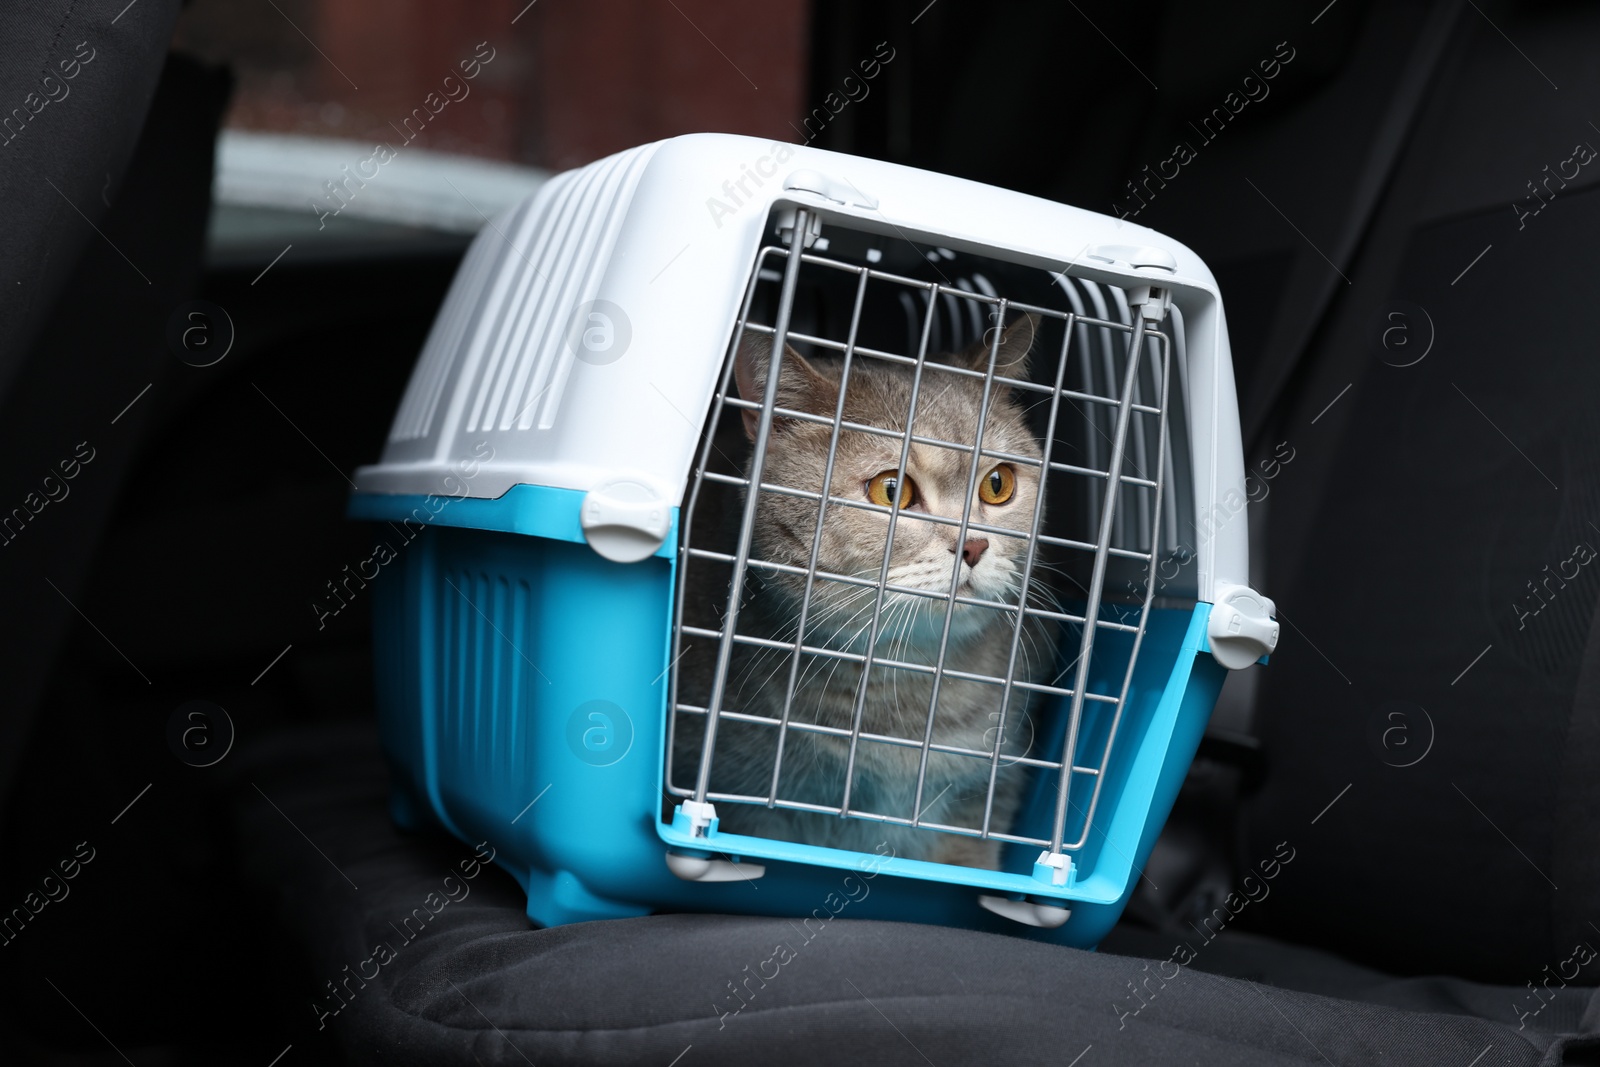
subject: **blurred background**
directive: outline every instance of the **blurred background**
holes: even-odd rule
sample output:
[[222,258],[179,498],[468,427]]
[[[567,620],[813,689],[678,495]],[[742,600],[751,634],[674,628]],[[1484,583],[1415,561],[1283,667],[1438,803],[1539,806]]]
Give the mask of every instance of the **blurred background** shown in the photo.
[[778,0],[748,8],[697,0],[668,3],[603,2],[582,4],[494,0],[463,4],[373,0],[193,0],[179,19],[173,47],[232,67],[237,81],[225,128],[359,141],[395,140],[397,125],[486,41],[494,57],[471,83],[472,105],[457,109],[417,144],[427,149],[550,169],[566,169],[637,144],[680,133],[719,130],[779,138],[792,136],[807,82],[810,47],[809,4],[801,0]]

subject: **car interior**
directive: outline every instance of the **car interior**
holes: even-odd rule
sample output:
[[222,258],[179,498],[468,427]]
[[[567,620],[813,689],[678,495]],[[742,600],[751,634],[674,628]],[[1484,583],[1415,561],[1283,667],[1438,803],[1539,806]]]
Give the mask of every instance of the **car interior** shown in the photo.
[[[0,1060],[44,1064],[819,1063],[1600,1064],[1600,567],[1600,365],[1588,348],[1600,219],[1599,11],[1584,3],[1422,0],[1202,3],[802,2],[805,118],[875,47],[894,45],[871,96],[794,136],[815,146],[981,181],[1137,222],[1180,240],[1211,265],[1226,303],[1244,445],[1252,585],[1273,596],[1284,631],[1267,665],[1231,674],[1175,806],[1119,925],[1092,951],[990,932],[841,915],[772,981],[750,975],[793,930],[793,916],[673,912],[538,928],[490,848],[395,824],[375,718],[372,590],[343,580],[372,550],[371,528],[347,516],[356,468],[376,461],[428,330],[475,232],[573,160],[485,170],[450,220],[392,208],[319,222],[316,207],[230,204],[217,190],[235,77],[224,60],[183,50],[180,0],[97,0],[0,9],[0,204],[0,600],[7,612],[0,722]],[[547,4],[486,7],[506,28],[567,48]],[[575,121],[620,105],[595,86],[570,85],[552,106]],[[259,158],[296,168],[273,141],[254,141]],[[692,110],[652,137],[702,130]],[[716,4],[668,4],[691,23]],[[620,20],[657,3],[615,4]]]

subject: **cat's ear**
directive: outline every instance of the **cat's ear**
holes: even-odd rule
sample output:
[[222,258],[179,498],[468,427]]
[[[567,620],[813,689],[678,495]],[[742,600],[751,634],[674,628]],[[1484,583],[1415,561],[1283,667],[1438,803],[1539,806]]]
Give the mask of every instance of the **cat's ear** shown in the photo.
[[1001,377],[1024,379],[1028,378],[1028,356],[1039,330],[1040,317],[1033,313],[1026,313],[1003,328],[993,327],[986,331],[982,339],[967,348],[962,354],[962,364],[972,369],[982,371],[988,368],[989,350],[995,330],[1002,330],[995,362],[995,374]]
[[[838,400],[838,384],[819,371],[792,347],[786,344],[781,364],[776,406],[820,414],[831,414]],[[764,398],[772,345],[770,336],[746,333],[735,360],[735,379],[739,397],[759,404]],[[760,410],[741,409],[746,436],[754,442],[759,423]],[[775,417],[773,422],[774,430],[792,421]]]

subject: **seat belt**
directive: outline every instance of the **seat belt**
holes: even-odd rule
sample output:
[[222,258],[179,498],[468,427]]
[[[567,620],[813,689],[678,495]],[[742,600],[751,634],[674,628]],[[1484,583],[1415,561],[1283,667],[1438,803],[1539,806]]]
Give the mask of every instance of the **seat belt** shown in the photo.
[[[1333,262],[1349,266],[1363,253],[1370,262],[1362,271],[1363,293],[1387,289],[1399,258],[1370,255],[1373,246],[1399,236],[1385,231],[1384,223],[1404,221],[1380,219],[1380,209],[1390,203],[1408,162],[1425,164],[1433,131],[1424,128],[1429,107],[1443,100],[1474,26],[1463,20],[1465,0],[1442,0],[1427,15],[1390,104],[1377,125],[1372,144],[1333,251]],[[1247,462],[1268,449],[1278,423],[1272,416],[1293,398],[1305,370],[1308,352],[1350,302],[1339,300],[1347,287],[1337,273],[1330,272],[1320,252],[1305,246],[1280,304],[1264,351],[1284,353],[1281,359],[1261,362],[1263,381],[1241,398],[1241,432]],[[1208,729],[1204,753],[1241,765],[1252,781],[1260,776],[1255,704],[1260,680],[1256,671],[1231,674]],[[1270,497],[1248,505],[1251,586],[1271,590],[1266,551],[1266,515]],[[1351,369],[1354,381],[1367,364]]]
[[[1131,920],[1170,932],[1181,932],[1193,914],[1204,914],[1230,891],[1243,865],[1238,830],[1241,798],[1253,790],[1265,773],[1254,711],[1259,672],[1232,672],[1168,826],[1145,868],[1169,888],[1162,892],[1147,878],[1140,881],[1127,911]],[[1334,251],[1347,269],[1362,256],[1360,300],[1384,300],[1409,232],[1408,199],[1414,199],[1427,175],[1428,150],[1443,124],[1442,103],[1475,25],[1462,19],[1463,0],[1445,0],[1429,12],[1407,59],[1406,70],[1380,122]],[[1332,324],[1353,312],[1351,299],[1339,300],[1346,287],[1314,250],[1306,248],[1301,256],[1323,270],[1300,268],[1286,290],[1265,351],[1284,353],[1263,387],[1250,393],[1241,416],[1247,460],[1260,453],[1278,424],[1271,415],[1293,398],[1303,380],[1309,349],[1332,332]],[[1264,501],[1249,504],[1252,586],[1270,590],[1273,586],[1265,572]],[[1371,359],[1365,351],[1327,350],[1331,357],[1350,362],[1349,380],[1359,380]]]
[[[1428,15],[1389,108],[1374,131],[1373,147],[1357,183],[1345,224],[1333,249],[1332,262],[1350,265],[1373,225],[1408,147],[1413,147],[1430,88],[1438,101],[1449,78],[1436,78],[1447,51],[1458,56],[1468,32],[1462,31],[1455,50],[1446,50],[1465,7],[1464,0],[1443,0]],[[1286,290],[1264,351],[1284,353],[1282,360],[1262,366],[1269,375],[1261,388],[1251,390],[1240,419],[1246,456],[1258,453],[1270,424],[1270,416],[1288,391],[1313,339],[1322,332],[1323,320],[1335,306],[1343,279],[1321,268],[1327,266],[1320,253],[1305,247],[1301,258],[1317,267]]]

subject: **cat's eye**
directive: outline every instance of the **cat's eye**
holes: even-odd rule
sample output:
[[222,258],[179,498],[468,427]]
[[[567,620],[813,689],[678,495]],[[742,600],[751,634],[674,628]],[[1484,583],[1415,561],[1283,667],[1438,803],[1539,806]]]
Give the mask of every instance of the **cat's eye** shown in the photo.
[[1015,474],[1011,465],[1001,463],[994,468],[980,481],[979,494],[983,502],[992,505],[1004,504],[1012,498],[1015,488]]
[[915,501],[915,483],[908,477],[902,481],[897,481],[895,470],[884,470],[868,481],[866,489],[869,500],[875,504],[886,507],[891,506],[891,502],[897,495],[901,509],[908,507]]

